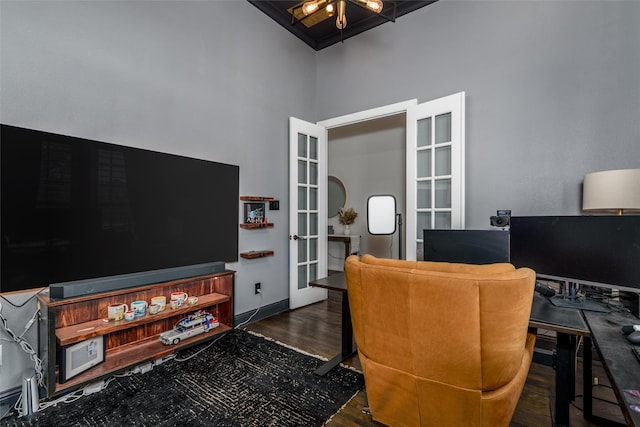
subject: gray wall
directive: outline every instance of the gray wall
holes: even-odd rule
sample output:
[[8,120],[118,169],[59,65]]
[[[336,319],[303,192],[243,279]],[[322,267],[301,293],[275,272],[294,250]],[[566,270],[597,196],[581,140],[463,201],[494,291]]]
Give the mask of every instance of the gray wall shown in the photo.
[[[2,123],[240,165],[240,194],[272,196],[281,201],[280,210],[267,212],[275,228],[260,230],[239,230],[239,250],[274,249],[275,256],[257,260],[241,260],[226,267],[236,270],[235,313],[240,314],[254,310],[262,300],[253,292],[253,283],[261,281],[264,306],[288,299],[288,116],[294,116],[314,122],[317,116],[313,107],[316,53],[245,1],[121,1],[117,2],[55,1],[2,2],[0,6],[1,88],[0,119]],[[6,372],[33,366],[28,358],[17,361],[5,358],[0,370],[0,392],[17,385]],[[23,327],[32,311],[12,314],[16,330]]]
[[352,39],[318,52],[317,104],[320,120],[414,98],[422,102],[462,91],[466,91],[466,227],[487,229],[489,216],[499,209],[511,209],[514,215],[580,214],[581,183],[585,173],[601,170],[640,167],[640,1],[478,1],[443,0]]
[[[288,248],[287,117],[294,116],[313,122],[413,98],[422,102],[461,91],[467,92],[467,227],[483,228],[497,208],[511,208],[516,215],[577,214],[580,206],[580,185],[585,172],[639,166],[640,150],[640,25],[640,1],[526,2],[441,0],[431,6],[316,53],[245,1],[84,2],[0,1],[0,119],[3,123],[240,165],[240,194],[274,196],[281,201],[281,211],[269,213],[276,227],[266,230],[239,230],[239,250],[274,248],[276,256],[228,265],[237,271],[235,313],[247,313],[261,301],[253,293],[253,283],[261,280],[265,305],[288,299]],[[0,368],[0,392],[7,388],[6,364]],[[24,325],[31,314],[27,310],[13,318]]]

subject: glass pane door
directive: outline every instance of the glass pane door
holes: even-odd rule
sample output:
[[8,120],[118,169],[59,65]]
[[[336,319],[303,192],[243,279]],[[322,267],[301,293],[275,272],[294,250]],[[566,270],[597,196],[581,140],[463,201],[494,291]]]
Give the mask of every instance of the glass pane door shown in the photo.
[[290,308],[297,308],[326,298],[326,290],[309,286],[309,282],[327,275],[327,164],[326,131],[323,127],[296,119],[290,117],[290,236],[290,252],[289,256],[290,274],[289,284],[290,292],[289,298]]
[[309,282],[318,278],[318,208],[319,204],[318,197],[318,138],[298,132],[297,140],[298,144],[298,180],[297,184],[298,202],[298,212],[297,247],[298,259],[297,266],[298,272],[297,289],[305,289]]
[[425,103],[408,110],[407,121],[407,243],[406,251],[407,259],[423,259],[423,229],[439,229],[464,228],[464,92],[454,95]]

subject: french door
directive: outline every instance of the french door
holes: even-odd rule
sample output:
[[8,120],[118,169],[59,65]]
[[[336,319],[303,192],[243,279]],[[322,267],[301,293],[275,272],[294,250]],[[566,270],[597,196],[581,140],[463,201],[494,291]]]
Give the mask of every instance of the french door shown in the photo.
[[290,207],[289,240],[289,306],[292,310],[327,298],[327,289],[308,286],[310,281],[327,276],[327,140],[327,131],[324,127],[291,117],[289,121],[289,179],[290,183],[289,198]]
[[408,260],[422,259],[423,244],[422,230],[426,228],[464,228],[465,209],[464,200],[465,92],[461,92],[418,105],[415,99],[330,119],[313,124],[291,117],[289,123],[289,179],[290,183],[289,266],[290,308],[295,308],[325,299],[327,294],[326,290],[307,286],[309,281],[327,276],[327,129],[338,127],[406,112],[406,220],[405,255]]
[[407,259],[416,260],[423,260],[423,229],[464,229],[465,207],[464,201],[465,157],[465,92],[452,95],[407,108],[406,129],[406,196],[407,228],[406,249]]

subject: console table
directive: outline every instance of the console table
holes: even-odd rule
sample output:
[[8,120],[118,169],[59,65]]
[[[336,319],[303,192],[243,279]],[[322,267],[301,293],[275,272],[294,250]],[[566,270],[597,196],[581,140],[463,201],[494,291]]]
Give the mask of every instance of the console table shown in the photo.
[[[339,235],[331,234],[329,235],[328,236],[328,241],[339,242],[343,242],[345,246],[345,260],[351,253],[351,245],[352,239],[358,238],[359,240],[360,236],[344,235]],[[355,242],[358,243],[360,242]]]
[[[88,382],[103,378],[134,365],[159,359],[175,352],[234,329],[233,299],[235,271],[227,270],[223,272],[179,279],[77,297],[57,300],[50,297],[49,290],[38,293],[37,297],[40,309],[40,326],[39,349],[43,363],[46,397],[68,392]],[[97,337],[103,337],[105,354],[103,362],[80,373],[67,381],[60,379],[60,361],[57,354],[65,348]],[[108,307],[113,304],[130,303],[139,300],[148,302],[155,296],[165,296],[168,302],[172,293],[180,291],[199,298],[193,305],[187,304],[175,309],[169,308],[155,314],[147,313],[132,320],[108,320]],[[173,329],[174,325],[190,313],[203,309],[219,319],[219,327],[205,333],[187,338],[174,345],[165,345],[159,339],[160,333]]]

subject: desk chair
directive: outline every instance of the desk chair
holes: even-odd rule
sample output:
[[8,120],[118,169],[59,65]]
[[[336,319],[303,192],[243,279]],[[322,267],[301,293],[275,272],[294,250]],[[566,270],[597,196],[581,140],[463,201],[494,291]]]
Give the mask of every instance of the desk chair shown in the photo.
[[510,264],[476,265],[382,259],[365,254],[361,259],[351,255],[345,262],[345,268],[353,329],[365,380],[369,406],[373,419],[390,426],[508,426],[522,391],[532,359],[535,335],[527,330],[534,289],[535,273],[527,268],[516,269]]

